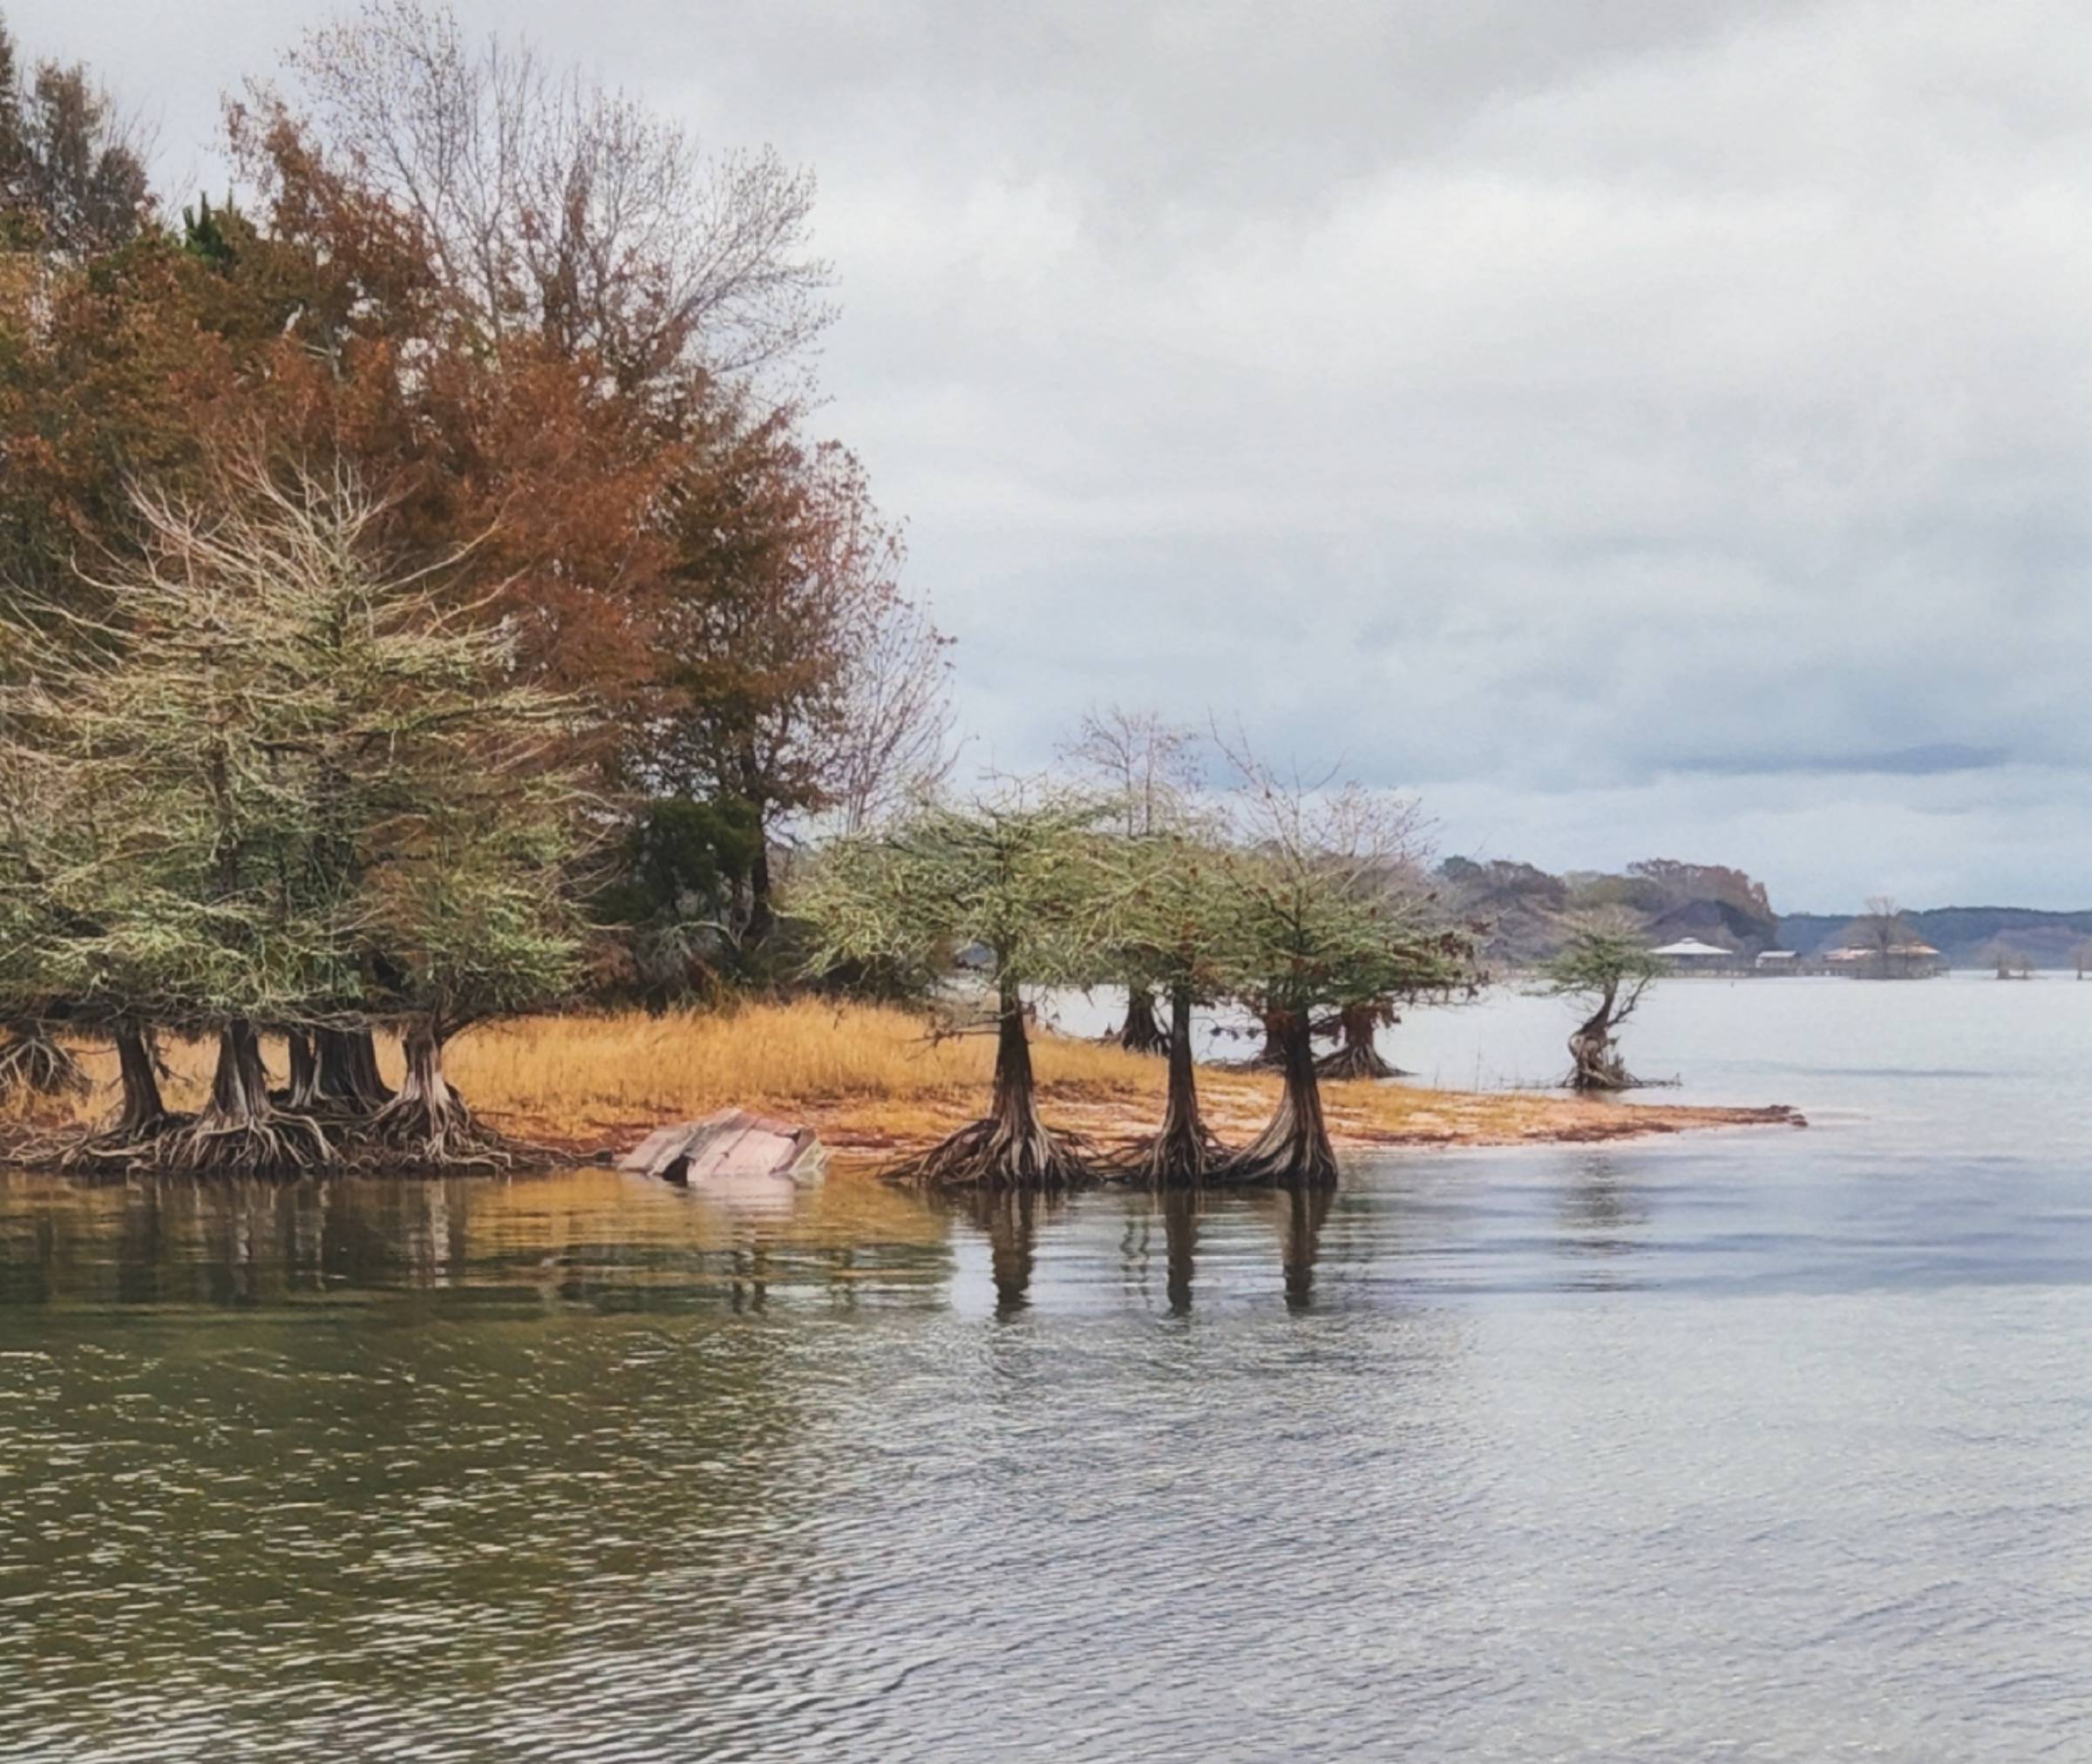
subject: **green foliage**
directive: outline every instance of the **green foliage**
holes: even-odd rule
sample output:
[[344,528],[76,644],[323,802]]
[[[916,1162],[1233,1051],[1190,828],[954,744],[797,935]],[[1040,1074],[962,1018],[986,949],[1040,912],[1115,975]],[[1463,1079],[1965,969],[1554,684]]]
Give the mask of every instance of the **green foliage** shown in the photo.
[[1238,853],[1231,851],[1214,827],[1197,825],[1186,819],[1171,831],[1116,838],[1100,846],[1100,854],[1115,872],[1116,906],[1108,926],[1106,960],[1112,971],[1134,987],[1168,991],[1188,987],[1193,1002],[1210,1005],[1229,995],[1233,980],[1229,952],[1240,951],[1248,933],[1243,919],[1248,903]]
[[1220,926],[1212,963],[1219,985],[1260,1014],[1308,1018],[1318,1008],[1363,1004],[1468,984],[1474,978],[1471,941],[1445,919],[1416,861],[1421,828],[1413,800],[1352,786],[1328,794],[1286,784],[1250,758],[1237,759],[1245,781],[1236,802],[1241,832],[1225,872],[1232,904]]
[[1551,995],[1573,997],[1595,1002],[1626,995],[1634,999],[1664,973],[1663,963],[1633,933],[1611,925],[1594,921],[1574,926],[1565,946],[1541,967]]
[[229,483],[212,513],[148,499],[140,508],[151,540],[140,562],[98,584],[106,618],[60,617],[57,637],[24,620],[14,627],[33,676],[0,696],[9,772],[42,780],[10,845],[12,875],[43,873],[48,929],[19,985],[63,996],[75,1014],[201,1028],[239,1018],[297,1023],[368,1012],[425,1016],[445,1028],[556,994],[569,980],[577,944],[563,885],[574,850],[578,791],[547,750],[568,713],[560,702],[515,684],[506,636],[445,611],[426,575],[389,576],[368,561],[368,531],[377,512],[348,486],[300,480],[287,489],[257,475]]
[[1108,861],[1097,827],[1105,811],[1087,799],[1035,792],[1029,798],[1015,793],[961,806],[926,805],[881,834],[840,838],[826,848],[788,899],[788,909],[808,923],[813,941],[809,967],[818,974],[852,963],[928,979],[940,974],[955,953],[982,952],[989,980],[1006,995],[1022,985],[1092,985],[1107,977],[1112,914],[1121,902],[1124,879]]
[[183,207],[181,248],[189,255],[202,261],[221,275],[230,275],[237,267],[240,254],[235,237],[241,229],[237,207],[229,196],[223,208],[214,212],[207,195],[201,195],[195,208]]
[[677,797],[657,799],[642,808],[625,839],[616,877],[597,899],[596,913],[606,923],[634,926],[699,919],[722,921],[730,909],[733,891],[747,883],[763,838],[758,816],[750,804],[733,798],[703,801]]

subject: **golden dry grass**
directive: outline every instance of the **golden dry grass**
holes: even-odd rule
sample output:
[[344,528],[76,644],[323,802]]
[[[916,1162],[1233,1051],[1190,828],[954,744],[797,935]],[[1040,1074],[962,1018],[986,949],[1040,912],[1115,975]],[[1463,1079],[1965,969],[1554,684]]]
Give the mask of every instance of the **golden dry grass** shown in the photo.
[[[655,1017],[638,1013],[533,1018],[476,1029],[451,1044],[445,1069],[476,1109],[518,1136],[577,1150],[628,1146],[652,1127],[737,1105],[812,1122],[848,1163],[922,1148],[970,1120],[985,1103],[995,1051],[990,1035],[931,1038],[921,1018],[888,1007],[802,1001]],[[1329,1123],[1337,1144],[1488,1144],[1613,1138],[1766,1118],[1763,1111],[1645,1106],[1525,1092],[1464,1093],[1354,1081],[1323,1087]],[[1161,1060],[1041,1032],[1033,1042],[1042,1111],[1051,1123],[1109,1143],[1151,1130],[1160,1113],[1165,1073]],[[1200,1094],[1211,1125],[1226,1140],[1246,1138],[1267,1117],[1278,1097],[1274,1076],[1202,1068]],[[167,1089],[170,1103],[193,1108],[207,1082],[211,1050],[194,1043],[166,1049],[176,1075]],[[67,1107],[86,1119],[112,1108],[113,1056],[83,1047],[83,1064],[98,1082],[95,1095]],[[401,1068],[397,1048],[380,1038],[381,1065],[395,1082]],[[272,1069],[282,1072],[281,1048],[270,1051]]]

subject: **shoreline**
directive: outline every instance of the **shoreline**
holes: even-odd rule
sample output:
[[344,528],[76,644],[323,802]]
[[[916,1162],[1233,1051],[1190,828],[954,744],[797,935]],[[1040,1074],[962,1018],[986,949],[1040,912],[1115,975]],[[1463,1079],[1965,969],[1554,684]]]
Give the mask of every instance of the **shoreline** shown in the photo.
[[[804,1000],[657,1017],[630,1013],[525,1019],[478,1029],[446,1051],[445,1071],[477,1114],[509,1140],[581,1164],[615,1160],[655,1129],[737,1107],[814,1127],[839,1173],[868,1173],[927,1148],[978,1116],[988,1103],[994,1048],[986,1037],[930,1034],[921,1015],[880,1007]],[[1400,1081],[1325,1080],[1321,1087],[1328,1128],[1338,1152],[1619,1143],[1725,1128],[1806,1124],[1786,1107],[1720,1107],[1577,1096],[1563,1091],[1429,1089]],[[1040,1031],[1032,1037],[1039,1113],[1049,1128],[1082,1136],[1100,1151],[1153,1132],[1163,1116],[1165,1061],[1090,1041]],[[1197,1078],[1206,1123],[1223,1142],[1246,1143],[1269,1120],[1280,1090],[1276,1074],[1202,1064]],[[100,1048],[78,1049],[92,1090],[36,1111],[40,1131],[78,1130],[112,1113],[117,1100],[114,1057]],[[213,1050],[195,1041],[168,1044],[167,1102],[176,1109],[198,1106],[208,1087]],[[380,1071],[396,1085],[404,1066],[394,1041],[380,1037]],[[0,1157],[31,1120],[0,1123]],[[267,1050],[271,1069],[282,1069],[282,1049]]]
[[[1464,1091],[1368,1080],[1324,1082],[1324,1107],[1333,1146],[1341,1156],[1400,1150],[1439,1150],[1621,1143],[1723,1130],[1808,1125],[1805,1117],[1790,1105],[1721,1105],[1641,1102],[1529,1090]],[[908,1100],[810,1096],[766,1098],[760,1110],[812,1127],[831,1155],[831,1172],[853,1178],[880,1179],[882,1167],[922,1152],[976,1117],[975,1102],[962,1097]],[[1101,1150],[1138,1139],[1155,1130],[1158,1104],[1148,1096],[1101,1094],[1097,1085],[1047,1081],[1039,1086],[1038,1110],[1049,1128],[1079,1136]],[[1206,1123],[1225,1139],[1245,1142],[1260,1129],[1279,1094],[1276,1076],[1202,1066],[1198,1075]],[[666,1121],[637,1115],[628,1119],[592,1121],[603,1137],[590,1142],[553,1134],[547,1123],[533,1123],[538,1143],[560,1145],[582,1160],[615,1161]]]

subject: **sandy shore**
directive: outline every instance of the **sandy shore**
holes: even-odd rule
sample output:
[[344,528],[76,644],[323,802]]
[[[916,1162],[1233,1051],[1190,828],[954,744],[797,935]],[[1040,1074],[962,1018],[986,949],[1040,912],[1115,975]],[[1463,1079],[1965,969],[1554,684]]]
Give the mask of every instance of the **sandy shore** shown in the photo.
[[[1467,1092],[1350,1081],[1323,1085],[1326,1117],[1339,1153],[1404,1147],[1445,1148],[1618,1142],[1717,1129],[1806,1125],[1803,1117],[1786,1106],[1711,1107],[1586,1098],[1543,1092]],[[975,1110],[964,1101],[889,1104],[865,1099],[806,1099],[790,1113],[813,1126],[836,1154],[839,1170],[875,1173],[880,1165],[924,1150],[973,1118]],[[1155,1130],[1159,1098],[1133,1097],[1075,1082],[1042,1083],[1039,1111],[1049,1125],[1081,1134],[1100,1147],[1137,1138]],[[1206,1123],[1224,1141],[1246,1142],[1263,1125],[1278,1097],[1275,1077],[1202,1069],[1199,1083]],[[610,1141],[621,1151],[659,1123],[620,1123]]]

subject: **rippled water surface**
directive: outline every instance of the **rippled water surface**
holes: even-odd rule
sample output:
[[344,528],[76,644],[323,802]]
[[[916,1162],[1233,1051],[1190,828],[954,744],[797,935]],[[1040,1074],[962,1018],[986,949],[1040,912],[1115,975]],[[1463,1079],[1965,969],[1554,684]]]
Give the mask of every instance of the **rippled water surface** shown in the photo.
[[[1399,1156],[1358,1164],[1333,1201],[1235,1197],[1196,1208],[1104,1193],[1069,1205],[948,1211],[841,1180],[794,1204],[722,1206],[601,1171],[533,1180],[293,1188],[86,1187],[0,1175],[0,1759],[1951,1759],[2092,1755],[2092,985],[1955,981],[1675,983],[1652,1000],[1628,1046],[1644,1072],[1686,1075],[1685,1099],[1797,1102],[1814,1125],[1627,1145]],[[1405,1022],[1391,1051],[1443,1082],[1552,1076],[1561,1008],[1511,998]]]

